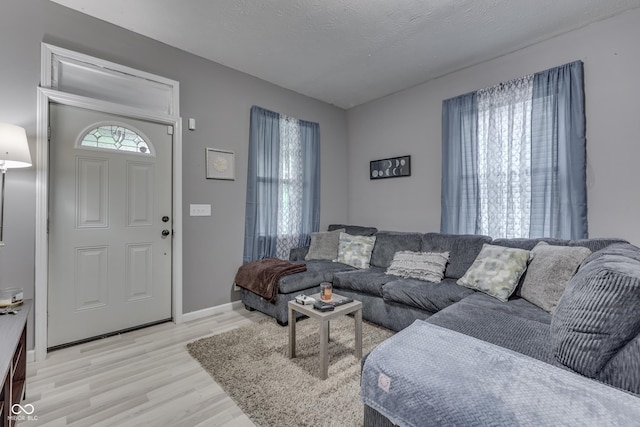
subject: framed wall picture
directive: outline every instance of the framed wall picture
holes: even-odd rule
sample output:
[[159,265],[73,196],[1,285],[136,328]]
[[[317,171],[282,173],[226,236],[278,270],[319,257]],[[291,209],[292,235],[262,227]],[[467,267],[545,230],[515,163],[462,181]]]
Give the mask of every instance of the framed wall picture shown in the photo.
[[400,177],[407,177],[411,175],[411,156],[409,155],[404,156],[378,160],[370,161],[370,180]]
[[206,178],[210,179],[231,180],[235,180],[235,157],[234,153],[235,152],[210,148],[206,148]]

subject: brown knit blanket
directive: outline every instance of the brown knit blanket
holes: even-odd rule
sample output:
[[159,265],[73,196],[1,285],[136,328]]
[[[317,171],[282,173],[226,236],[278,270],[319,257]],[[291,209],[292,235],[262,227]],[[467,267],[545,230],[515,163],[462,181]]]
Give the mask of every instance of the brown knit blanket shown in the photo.
[[279,286],[279,281],[283,276],[306,271],[306,264],[302,263],[294,263],[274,258],[267,258],[256,261],[250,262],[241,266],[238,270],[235,279],[236,285],[259,295],[266,299],[272,303],[276,302]]

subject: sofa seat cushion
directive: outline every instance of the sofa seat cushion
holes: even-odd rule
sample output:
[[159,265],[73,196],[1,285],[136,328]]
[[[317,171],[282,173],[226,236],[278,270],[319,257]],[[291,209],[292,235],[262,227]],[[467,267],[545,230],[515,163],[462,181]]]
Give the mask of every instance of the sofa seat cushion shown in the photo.
[[345,289],[366,294],[382,297],[382,286],[390,281],[397,280],[397,277],[385,274],[386,268],[370,267],[369,269],[365,269],[353,271],[344,271],[335,273],[333,279],[334,290],[339,294],[339,289]]
[[334,272],[354,270],[354,268],[343,264],[330,261],[315,260],[306,262],[307,271],[282,277],[279,284],[279,294],[286,294],[303,291],[318,286],[321,282],[328,281],[332,281]]
[[475,293],[473,290],[457,285],[455,279],[445,279],[437,283],[408,278],[409,279],[396,279],[383,286],[383,298],[387,301],[402,304],[435,313],[452,304],[457,302],[470,295]]
[[462,301],[464,304],[471,305],[488,310],[499,311],[512,316],[520,317],[524,319],[535,321],[546,325],[550,325],[552,319],[552,315],[539,307],[523,298],[517,297],[513,297],[506,302],[502,302],[481,292],[477,292],[467,297]]
[[449,262],[445,271],[445,277],[458,279],[461,278],[473,263],[480,252],[484,243],[491,243],[491,237],[480,235],[459,235],[435,233],[428,233],[423,235],[421,249],[422,252],[439,252],[437,253],[450,252]]
[[450,329],[549,363],[556,365],[550,345],[550,314],[523,299],[517,299],[504,302],[499,301],[483,294],[475,294],[473,298],[469,297],[444,309],[424,321]]

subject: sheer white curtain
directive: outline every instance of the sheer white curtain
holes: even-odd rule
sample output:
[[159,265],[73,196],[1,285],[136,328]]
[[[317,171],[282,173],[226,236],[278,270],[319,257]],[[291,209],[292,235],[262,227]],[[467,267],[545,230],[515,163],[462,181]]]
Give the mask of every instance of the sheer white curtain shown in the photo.
[[276,256],[281,259],[288,259],[290,249],[297,246],[301,232],[302,217],[303,185],[304,179],[303,174],[302,147],[299,123],[297,119],[281,115],[280,120],[280,141],[279,172],[278,203],[277,236]]
[[485,235],[508,238],[529,237],[531,208],[531,124],[533,74],[522,78],[482,90],[477,92],[478,118],[478,140],[477,163],[479,202],[478,233]]

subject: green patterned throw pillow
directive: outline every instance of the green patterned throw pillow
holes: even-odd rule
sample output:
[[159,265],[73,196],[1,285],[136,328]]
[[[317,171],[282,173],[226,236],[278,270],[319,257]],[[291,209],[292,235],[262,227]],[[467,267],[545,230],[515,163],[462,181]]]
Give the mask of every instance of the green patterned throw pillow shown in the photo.
[[457,280],[457,284],[476,290],[483,292],[500,300],[506,302],[514,291],[518,283],[520,278],[527,268],[530,252],[524,249],[510,248],[499,246],[484,244],[482,249],[473,263],[461,279]]
[[352,266],[359,269],[365,269],[369,268],[369,264],[376,238],[375,236],[355,236],[342,232],[341,231],[339,240],[338,255],[334,261]]

